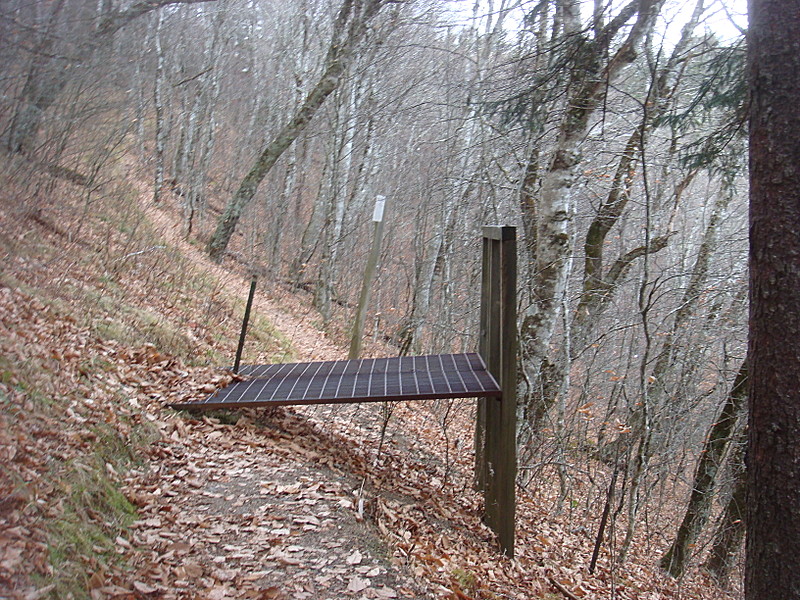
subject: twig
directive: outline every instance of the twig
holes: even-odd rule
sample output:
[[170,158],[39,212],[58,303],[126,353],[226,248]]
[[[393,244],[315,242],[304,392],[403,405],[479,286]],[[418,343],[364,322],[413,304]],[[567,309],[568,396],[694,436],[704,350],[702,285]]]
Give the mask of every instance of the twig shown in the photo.
[[129,253],[122,257],[115,260],[115,262],[122,261],[127,259],[131,257],[147,253],[152,251],[167,248],[163,245],[157,245],[146,249],[134,252]]
[[551,576],[548,578],[554,587],[555,587],[564,595],[571,600],[581,600],[577,596],[568,590],[567,588],[557,581]]
[[213,65],[196,74],[185,79],[177,83],[173,84],[173,88],[178,87],[192,81],[213,70]]

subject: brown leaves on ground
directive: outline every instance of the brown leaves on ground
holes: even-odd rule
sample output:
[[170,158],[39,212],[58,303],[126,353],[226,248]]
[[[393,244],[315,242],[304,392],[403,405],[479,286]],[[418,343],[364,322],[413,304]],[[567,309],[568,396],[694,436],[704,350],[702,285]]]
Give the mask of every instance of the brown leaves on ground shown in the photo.
[[[98,442],[97,425],[112,426],[134,451],[148,453],[143,463],[121,474],[108,470],[138,512],[138,519],[114,540],[114,552],[124,560],[107,566],[89,556],[75,558],[87,564],[85,586],[92,598],[287,598],[496,598],[536,598],[549,594],[581,598],[617,598],[671,598],[692,592],[692,597],[714,597],[700,582],[686,581],[682,590],[652,567],[633,558],[621,569],[605,555],[594,577],[585,573],[593,535],[587,530],[566,526],[524,495],[519,499],[518,558],[512,562],[498,555],[490,532],[481,522],[481,498],[470,489],[470,455],[450,448],[448,481],[444,482],[442,437],[430,420],[437,407],[427,404],[395,406],[385,440],[380,443],[381,414],[378,406],[318,407],[297,411],[247,412],[230,424],[209,416],[186,416],[163,409],[164,403],[201,396],[229,381],[231,375],[211,368],[189,368],[149,344],[135,349],[101,340],[20,291],[0,287],[0,342],[4,360],[26,367],[23,374],[8,373],[0,387],[4,404],[0,419],[0,453],[4,466],[0,480],[0,589],[12,598],[46,597],[48,588],[36,590],[31,576],[50,577],[47,522],[58,517],[65,491],[50,484],[46,474],[88,454]],[[469,435],[469,406],[454,406],[462,446]],[[153,436],[147,445],[130,437],[137,426],[148,426]]]
[[[277,412],[265,423],[254,422],[260,415],[251,414],[230,425],[208,417],[188,418],[162,408],[165,403],[207,393],[206,385],[223,386],[233,376],[207,367],[190,369],[149,345],[134,349],[99,340],[18,290],[0,288],[0,321],[3,357],[12,364],[25,366],[24,381],[12,374],[0,387],[4,404],[0,419],[0,454],[6,460],[0,481],[0,589],[12,597],[25,598],[48,594],[48,589],[35,590],[33,578],[53,576],[49,561],[47,520],[57,520],[65,491],[45,483],[57,457],[59,466],[83,459],[98,441],[95,427],[101,425],[115,427],[134,451],[147,451],[147,462],[120,475],[106,465],[140,515],[127,534],[115,537],[115,552],[125,559],[118,566],[105,566],[88,559],[85,586],[93,598],[410,598],[423,596],[416,585],[380,556],[382,543],[357,514],[346,478],[329,471],[323,449],[297,444],[281,425],[286,418],[297,428],[296,418]],[[130,439],[134,426],[145,424],[154,432],[148,445]],[[25,393],[33,387],[47,391],[47,397]],[[371,554],[362,546],[366,543],[377,550]]]
[[[231,598],[272,597],[281,598],[339,598],[358,591],[365,598],[419,597],[413,582],[400,580],[387,563],[373,556],[362,556],[362,560],[353,561],[354,549],[373,537],[373,545],[381,545],[367,525],[357,522],[347,484],[308,458],[319,458],[309,449],[299,452],[288,441],[292,438],[281,429],[285,416],[276,412],[269,422],[269,430],[244,416],[233,426],[206,419],[158,423],[170,443],[159,445],[160,460],[146,471],[132,473],[127,488],[136,493],[143,518],[134,525],[133,543],[151,549],[158,566],[158,578],[170,582],[169,589],[163,589],[163,598],[182,597],[199,588],[210,597]],[[144,559],[153,577],[152,559]]]
[[[99,467],[137,511],[127,526],[108,522],[108,515],[90,507],[80,515],[86,525],[93,525],[107,534],[107,546],[84,549],[67,558],[80,566],[80,586],[91,599],[713,598],[727,597],[697,575],[676,583],[661,574],[654,561],[664,540],[635,544],[631,557],[623,567],[614,562],[605,545],[595,575],[586,572],[597,524],[584,514],[600,515],[604,488],[575,487],[576,500],[598,509],[582,513],[579,523],[567,512],[554,516],[550,511],[555,483],[540,481],[535,494],[519,493],[516,560],[499,556],[491,532],[481,522],[481,498],[471,488],[472,404],[407,403],[388,409],[380,406],[305,407],[297,410],[246,411],[239,417],[178,414],[163,407],[205,396],[228,383],[233,375],[218,368],[190,367],[156,344],[127,344],[101,339],[64,312],[19,289],[0,286],[0,597],[51,598],[56,591],[52,556],[53,525],[68,518],[72,473],[90,472],[89,458],[104,456],[104,445],[119,445],[131,455],[127,465],[109,461]],[[298,359],[341,358],[342,352],[308,323],[310,307],[286,295],[280,301],[257,294],[256,311],[270,320],[295,344]],[[199,268],[208,270],[223,283],[241,282],[242,278],[206,261],[201,252],[182,240],[170,214],[150,207],[145,210],[156,226]],[[192,327],[202,319],[179,315],[198,336],[203,329],[204,348],[231,348],[231,340],[214,341],[207,327]],[[48,277],[44,263],[16,261],[42,280]],[[120,273],[121,285],[135,286],[137,273]],[[173,310],[161,297],[151,310]],[[151,300],[146,293],[135,298],[144,308]]]

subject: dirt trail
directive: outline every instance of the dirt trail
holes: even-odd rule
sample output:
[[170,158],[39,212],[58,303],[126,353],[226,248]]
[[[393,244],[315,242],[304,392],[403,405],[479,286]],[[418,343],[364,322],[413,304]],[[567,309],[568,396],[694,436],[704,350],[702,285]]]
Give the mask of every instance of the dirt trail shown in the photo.
[[[298,360],[331,360],[345,358],[345,352],[325,337],[323,333],[310,324],[315,315],[310,308],[301,311],[296,307],[290,308],[278,299],[269,297],[262,285],[258,287],[254,300],[254,310],[267,319],[291,341]],[[154,206],[151,202],[142,200],[141,207],[151,221],[155,231],[169,243],[176,247],[199,268],[205,269],[231,290],[241,289],[241,296],[246,297],[248,287],[248,280],[240,274],[211,261],[205,252],[186,241],[180,221],[174,210],[164,206],[160,207]],[[141,193],[140,198],[147,198],[147,194]]]
[[[161,424],[170,442],[160,448],[160,460],[152,462],[149,470],[131,475],[128,489],[141,506],[142,519],[135,524],[132,544],[152,549],[151,555],[138,556],[137,573],[140,586],[161,598],[192,598],[321,599],[356,598],[363,599],[424,598],[428,596],[400,569],[390,562],[384,545],[372,527],[359,516],[353,490],[358,483],[345,473],[338,474],[325,465],[332,453],[297,416],[277,414],[258,424],[246,416],[230,426],[213,420],[193,421],[170,420]],[[107,593],[124,593],[110,588]]]
[[[153,560],[148,572],[152,578],[139,583],[165,598],[195,598],[329,599],[350,597],[368,599],[429,597],[401,568],[390,563],[385,546],[376,531],[359,512],[354,492],[360,484],[353,476],[335,467],[336,451],[314,435],[313,427],[290,411],[276,413],[259,423],[259,413],[251,412],[231,426],[208,418],[158,420],[168,444],[161,449],[162,460],[152,463],[148,472],[133,473],[128,484],[132,494],[140,499],[145,517],[135,525],[134,543],[153,549]],[[309,323],[313,317],[310,309],[291,308],[258,289],[253,307],[288,338],[299,360],[326,360],[344,358],[344,352]],[[203,252],[185,240],[175,211],[143,202],[142,207],[159,235],[231,289],[240,288],[245,295],[248,281],[242,276],[210,261]]]

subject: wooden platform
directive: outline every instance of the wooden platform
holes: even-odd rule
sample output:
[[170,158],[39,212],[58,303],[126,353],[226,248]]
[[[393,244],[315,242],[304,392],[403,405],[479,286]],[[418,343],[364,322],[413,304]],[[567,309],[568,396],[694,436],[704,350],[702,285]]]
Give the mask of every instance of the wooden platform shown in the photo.
[[248,379],[233,383],[200,402],[170,404],[174,409],[202,410],[245,407],[347,403],[483,397],[501,397],[501,391],[497,382],[487,369],[482,357],[476,353],[468,353],[367,359],[243,366],[239,372]]
[[[477,398],[475,441],[475,486],[484,493],[484,517],[487,524],[497,535],[500,548],[510,559],[514,556],[517,457],[516,453],[517,383],[517,249],[515,228],[506,226],[485,226],[483,236],[479,353],[247,366],[237,371],[249,378],[225,387],[202,401],[170,404],[175,409],[200,410],[246,407],[461,398]],[[234,365],[235,372],[242,354],[256,282],[253,277]]]

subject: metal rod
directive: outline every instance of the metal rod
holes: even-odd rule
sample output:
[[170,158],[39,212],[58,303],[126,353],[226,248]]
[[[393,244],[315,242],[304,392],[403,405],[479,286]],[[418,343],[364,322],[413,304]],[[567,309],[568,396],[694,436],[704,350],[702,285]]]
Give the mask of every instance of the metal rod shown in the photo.
[[589,568],[589,573],[593,574],[595,569],[599,554],[600,549],[602,544],[610,510],[613,500],[616,482],[618,475],[619,468],[618,464],[613,472],[611,482],[607,493],[607,497],[600,523]]
[[257,275],[253,274],[248,298],[245,311],[240,335],[233,368],[233,373],[238,373],[248,325],[257,282]]

